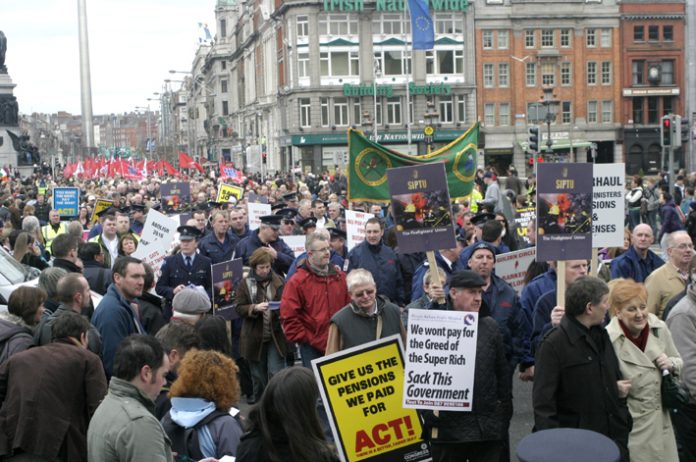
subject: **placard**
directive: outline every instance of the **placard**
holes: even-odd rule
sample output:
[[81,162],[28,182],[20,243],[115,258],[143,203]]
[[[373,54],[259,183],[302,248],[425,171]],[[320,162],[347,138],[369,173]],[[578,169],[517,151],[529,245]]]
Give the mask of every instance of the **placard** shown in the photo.
[[57,211],[61,218],[75,217],[79,216],[79,208],[80,204],[79,200],[80,194],[80,189],[75,187],[54,187],[52,197],[52,210]]
[[592,241],[592,205],[593,165],[585,163],[543,163],[538,165],[537,202],[537,261],[589,259],[591,255]]
[[457,411],[471,411],[474,391],[474,379],[478,325],[478,312],[409,309],[409,314],[403,404],[405,408]]
[[163,183],[160,187],[161,201],[162,209],[167,213],[172,213],[177,212],[186,205],[190,204],[191,200],[190,189],[190,184],[185,182],[175,182],[171,183]]
[[262,203],[247,203],[248,213],[248,224],[251,231],[258,229],[260,222],[260,218],[263,216],[267,216],[272,214],[271,205]]
[[231,202],[236,203],[242,198],[244,191],[243,187],[221,183],[218,188],[217,198],[217,202],[224,203]]
[[179,225],[177,221],[161,213],[151,209],[148,213],[141,237],[137,248],[132,257],[140,259],[151,266],[155,274],[158,275],[165,258],[169,253],[176,234],[176,230]]
[[306,236],[302,235],[291,235],[287,236],[279,236],[288,246],[293,252],[296,259],[300,255],[305,252],[305,248]]
[[496,256],[495,269],[495,274],[501,278],[515,289],[518,294],[521,294],[524,284],[524,279],[527,269],[534,260],[536,255],[536,247],[528,248],[502,254]]
[[346,242],[347,250],[350,251],[354,247],[364,241],[365,237],[365,225],[368,220],[375,216],[372,214],[345,209],[346,221],[346,228],[347,238]]
[[592,208],[593,212],[592,225],[592,248],[617,247],[623,247],[624,243],[625,195],[625,164],[621,163],[614,164],[593,164],[593,199]]
[[427,444],[422,438],[422,429],[419,417],[415,410],[404,408],[400,402],[404,380],[404,365],[400,335],[395,335],[329,355],[312,361],[312,365],[328,415],[339,457],[346,462],[360,461],[381,462],[414,462],[430,460],[430,452]]
[[536,218],[536,207],[525,207],[523,208],[517,208],[515,211],[515,215],[514,222],[518,225],[517,230],[518,237],[524,241],[524,242],[529,243],[530,241],[527,235],[527,227],[529,223],[532,219]]
[[236,302],[236,288],[243,275],[243,260],[239,258],[232,260],[212,265],[212,275],[213,313],[231,321],[239,317],[235,310]]
[[451,216],[450,201],[444,164],[436,163],[388,169],[387,173],[395,227],[395,232],[400,252],[407,253],[456,248],[454,225]]
[[98,219],[98,213],[102,211],[107,209],[113,205],[113,200],[97,199],[95,203],[91,219],[92,226],[96,223]]

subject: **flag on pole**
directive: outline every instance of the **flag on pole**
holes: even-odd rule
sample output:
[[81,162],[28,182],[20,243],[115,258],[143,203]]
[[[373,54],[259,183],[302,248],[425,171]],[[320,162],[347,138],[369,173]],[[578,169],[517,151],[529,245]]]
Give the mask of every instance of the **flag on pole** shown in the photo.
[[434,31],[433,22],[428,5],[428,0],[408,0],[411,19],[412,41],[412,50],[432,50],[434,47]]
[[179,158],[179,167],[182,169],[186,169],[195,168],[201,173],[205,173],[205,171],[201,165],[188,155],[182,152],[178,152]]

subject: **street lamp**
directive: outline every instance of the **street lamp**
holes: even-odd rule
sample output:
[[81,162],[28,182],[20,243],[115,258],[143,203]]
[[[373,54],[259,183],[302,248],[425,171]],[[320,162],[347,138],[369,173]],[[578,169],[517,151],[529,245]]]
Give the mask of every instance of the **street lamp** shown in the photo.
[[377,142],[378,141],[377,120],[377,78],[381,76],[381,66],[380,62],[377,58],[373,58],[373,88],[374,108],[373,127],[374,141]]
[[426,104],[426,111],[424,117],[426,120],[427,124],[424,130],[424,140],[426,144],[427,148],[427,154],[431,153],[432,149],[432,145],[434,140],[434,134],[435,130],[434,125],[437,121],[439,117],[439,113],[435,109],[435,104],[432,100],[428,100]]
[[147,129],[146,144],[145,149],[146,147],[146,153],[150,153],[150,159],[152,159],[151,146],[151,115],[149,103],[147,107],[136,106],[135,109],[138,110],[145,110],[147,115]]
[[553,143],[551,139],[551,124],[556,118],[556,113],[552,111],[556,105],[560,104],[560,101],[555,99],[555,95],[553,93],[553,87],[545,87],[543,90],[543,96],[539,102],[545,107],[546,113],[545,119],[547,126],[547,139],[546,143],[547,147],[546,151],[547,155],[551,155],[553,153],[552,146]]

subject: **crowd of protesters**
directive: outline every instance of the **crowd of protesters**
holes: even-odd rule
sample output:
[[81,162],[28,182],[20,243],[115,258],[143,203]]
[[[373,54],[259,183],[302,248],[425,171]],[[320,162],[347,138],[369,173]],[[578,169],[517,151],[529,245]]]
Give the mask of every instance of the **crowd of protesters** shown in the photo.
[[[535,219],[522,229],[515,219],[515,209],[535,207],[536,177],[519,178],[513,168],[502,179],[494,169],[479,169],[471,196],[453,201],[451,217],[456,231],[456,246],[435,251],[437,268],[431,268],[423,252],[405,254],[397,246],[390,206],[348,202],[348,180],[338,169],[317,175],[296,170],[268,178],[252,175],[239,181],[246,192],[241,199],[222,204],[216,197],[221,180],[212,172],[176,178],[55,178],[39,170],[29,177],[6,177],[0,188],[1,245],[30,279],[38,276],[38,284],[16,287],[0,317],[0,458],[16,461],[145,461],[198,460],[210,462],[232,455],[238,461],[335,461],[339,459],[328,432],[311,366],[311,360],[393,334],[406,341],[409,309],[476,311],[480,316],[475,369],[475,394],[471,412],[421,412],[434,461],[510,461],[509,427],[514,411],[512,380],[532,381],[535,430],[562,427],[589,429],[608,436],[620,448],[622,461],[696,461],[696,284],[694,175],[677,174],[672,196],[665,178],[631,178],[627,186],[625,243],[622,248],[602,249],[600,268],[589,268],[587,260],[566,261],[564,274],[557,274],[557,262],[533,262],[520,294],[494,272],[499,254],[535,246]],[[150,210],[189,215],[160,270],[134,257]],[[236,287],[235,311],[240,316],[231,322],[212,314],[211,264],[242,258],[246,271]],[[54,186],[77,186],[80,196],[79,216],[66,218],[51,208],[51,193]],[[346,209],[374,214],[365,224],[365,241],[347,251]],[[192,197],[172,212],[161,199],[161,185],[175,180],[188,182]],[[675,378],[693,397],[677,409],[662,404],[662,374]],[[271,204],[272,212],[250,231],[246,203],[250,200]],[[281,237],[304,235],[306,251],[297,257]],[[564,305],[556,303],[556,282],[563,277],[567,286]],[[238,409],[242,399],[253,406],[245,418]],[[659,256],[651,247],[655,240],[663,245]],[[98,201],[112,204],[94,213]]]

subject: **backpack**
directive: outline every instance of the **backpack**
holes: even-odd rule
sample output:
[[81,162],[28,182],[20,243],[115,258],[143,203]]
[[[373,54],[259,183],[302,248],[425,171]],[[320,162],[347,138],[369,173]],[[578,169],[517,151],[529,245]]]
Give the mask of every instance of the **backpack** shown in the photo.
[[[171,449],[179,455],[183,455],[197,461],[206,457],[201,450],[199,433],[201,429],[220,417],[229,416],[231,413],[215,410],[191,428],[185,428],[178,425],[168,418],[166,423],[163,421],[164,428],[171,441]],[[239,411],[234,417],[241,425],[240,416]]]

